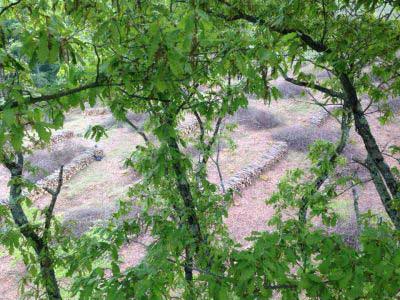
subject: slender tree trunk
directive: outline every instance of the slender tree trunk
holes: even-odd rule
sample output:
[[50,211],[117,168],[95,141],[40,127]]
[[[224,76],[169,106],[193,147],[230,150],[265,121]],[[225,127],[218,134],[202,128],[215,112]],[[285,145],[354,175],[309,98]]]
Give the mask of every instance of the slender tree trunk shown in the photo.
[[227,193],[226,192],[223,177],[221,168],[219,160],[220,156],[220,151],[221,151],[220,147],[220,143],[218,140],[217,148],[216,157],[214,160],[210,155],[210,158],[216,166],[220,182],[220,186],[223,194]]
[[[187,299],[195,299],[193,283],[193,278],[194,256],[196,252],[198,252],[200,245],[204,242],[196,211],[195,204],[191,192],[190,186],[185,169],[180,160],[176,160],[172,163],[175,174],[177,188],[184,204],[185,209],[180,219],[185,221],[192,236],[194,244],[187,245],[185,249],[185,261],[184,265],[185,279],[187,281],[189,289],[187,295]],[[176,153],[180,153],[180,151],[176,138],[170,136],[168,143],[169,147]]]
[[34,250],[37,256],[40,266],[43,282],[48,298],[52,300],[57,300],[62,299],[60,291],[54,270],[52,258],[47,243],[43,238],[39,236],[31,226],[26,216],[20,203],[22,192],[22,187],[20,181],[22,177],[23,167],[23,158],[22,154],[18,154],[16,163],[13,162],[5,164],[11,173],[11,180],[9,205],[14,222],[19,227],[20,231],[24,237],[32,242]]
[[[341,137],[339,142],[336,147],[335,152],[330,159],[330,164],[335,164],[338,157],[343,151],[347,143],[349,135],[351,115],[347,107],[344,107],[344,110],[341,123]],[[308,201],[307,197],[303,197],[301,205],[299,211],[299,221],[304,224],[306,222],[308,206],[309,201]],[[314,191],[317,192],[327,179],[329,175],[328,173],[322,175],[315,179],[314,184]]]
[[353,202],[354,209],[356,221],[357,227],[357,235],[358,237],[361,231],[361,223],[359,205],[359,191],[357,186],[356,186],[352,188]]
[[[337,160],[339,156],[343,151],[347,143],[349,135],[350,127],[351,113],[349,112],[347,107],[344,107],[344,111],[342,116],[341,125],[341,137],[335,149],[335,153],[329,159],[330,163],[336,166]],[[302,200],[298,215],[299,221],[303,224],[305,224],[307,219],[307,214],[309,203],[308,197],[303,197]],[[326,172],[315,179],[313,187],[313,193],[317,192],[328,178],[330,173]],[[309,266],[310,259],[305,250],[306,246],[302,243],[300,246],[302,255],[303,266],[305,269]]]
[[357,248],[360,249],[361,246],[360,241],[360,237],[362,230],[362,226],[360,214],[359,205],[359,190],[358,186],[354,186],[351,190],[352,192],[353,200],[353,204],[355,215],[356,223],[357,227],[356,231],[355,240]]
[[[185,169],[184,168],[179,160],[173,161],[173,167],[176,177],[176,182],[179,193],[183,200],[186,211],[185,211],[189,228],[196,242],[200,244],[203,240],[200,227],[195,208],[194,200],[191,193],[190,186]],[[170,148],[177,152],[180,152],[178,144],[175,138],[170,138],[169,145]]]
[[346,74],[341,74],[339,77],[344,91],[346,95],[345,101],[351,109],[354,117],[355,127],[357,132],[361,137],[368,155],[368,163],[370,166],[370,172],[377,190],[384,206],[395,226],[399,229],[400,219],[400,214],[398,210],[394,209],[392,201],[395,199],[400,202],[400,185],[387,163],[385,161],[382,153],[371,131],[369,124],[357,95],[356,89],[350,79]]

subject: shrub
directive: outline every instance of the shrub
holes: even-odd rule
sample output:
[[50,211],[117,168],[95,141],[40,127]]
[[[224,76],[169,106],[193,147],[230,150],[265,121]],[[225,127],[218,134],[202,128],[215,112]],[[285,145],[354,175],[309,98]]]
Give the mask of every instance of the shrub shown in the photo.
[[134,113],[130,112],[127,114],[127,118],[136,125],[139,126],[139,125],[142,126],[148,117],[148,114],[146,113]]
[[[64,214],[64,219],[63,224],[66,229],[73,235],[78,237],[82,235],[96,225],[105,225],[106,223],[118,209],[117,205],[110,204],[112,205],[105,205],[101,207],[96,206],[86,207],[75,209],[69,211]],[[126,215],[121,216],[118,222],[122,222],[125,220],[137,219],[141,211],[139,207],[133,204]]]
[[400,112],[400,97],[394,99],[393,98],[387,101],[389,102],[387,103],[391,111],[394,113]]
[[76,209],[69,211],[64,214],[64,220],[63,225],[75,236],[80,236],[90,229],[93,226],[98,223],[107,219],[111,216],[112,212],[110,209],[97,207],[84,207],[86,208]]
[[[333,234],[337,234],[340,236],[344,243],[353,248],[357,248],[360,246],[358,241],[360,232],[358,232],[357,223],[355,222],[357,222],[354,217],[350,217],[349,219],[341,219],[335,226],[330,228],[326,228],[329,235]],[[355,213],[350,211],[349,213]],[[345,201],[343,200],[338,200],[341,201]]]
[[[198,158],[198,157],[201,153],[201,151],[197,148],[195,144],[191,143],[186,146],[186,147],[182,149],[183,153],[194,158]],[[229,143],[224,139],[221,140],[219,140],[219,150],[221,151],[227,148],[229,148]],[[218,144],[216,142],[213,146],[213,151],[217,151]]]
[[57,170],[63,165],[65,165],[71,161],[71,160],[85,151],[89,148],[81,144],[75,139],[73,139],[57,144],[54,148],[50,149],[44,149],[38,150],[33,153],[27,157],[27,161],[34,170],[25,170],[25,176],[29,181],[35,182],[47,176]]
[[[340,137],[340,131],[335,131],[323,129],[318,129],[314,127],[293,126],[285,128],[273,133],[273,138],[279,141],[283,141],[287,143],[289,148],[296,151],[304,152],[308,150],[310,145],[319,140],[326,140],[330,142],[337,142]],[[360,168],[360,166],[353,162],[353,158],[357,158],[363,160],[363,153],[353,145],[348,142],[342,154],[347,160],[346,166],[339,169],[337,173],[346,176],[352,176],[355,174],[362,179],[368,178],[368,173],[365,168]]]
[[233,123],[237,123],[250,129],[257,130],[268,129],[276,127],[281,125],[281,120],[271,113],[266,111],[251,107],[247,108],[241,108],[231,117],[226,121]]
[[396,114],[400,112],[400,97],[396,98],[391,98],[385,102],[381,102],[376,105],[376,106],[380,112],[383,112],[390,111]]
[[198,157],[200,153],[199,149],[196,148],[195,145],[191,144],[187,146],[188,147],[183,148],[183,153],[189,156],[194,157]]
[[287,98],[296,97],[300,96],[305,89],[304,88],[293,84],[283,79],[278,79],[274,85],[280,92],[282,97],[283,98]]
[[340,136],[340,132],[322,129],[320,129],[313,127],[305,127],[296,125],[284,128],[283,128],[273,133],[273,138],[279,141],[283,141],[287,143],[290,149],[303,152],[308,150],[309,146],[317,140],[326,140],[332,142],[337,141]]
[[330,78],[330,76],[333,76],[329,71],[325,70],[319,70],[315,75],[318,80],[325,80]]
[[100,125],[104,127],[105,129],[109,129],[115,126],[120,127],[122,127],[118,124],[121,123],[115,119],[113,115],[107,115],[109,116],[105,117],[104,121],[99,124]]

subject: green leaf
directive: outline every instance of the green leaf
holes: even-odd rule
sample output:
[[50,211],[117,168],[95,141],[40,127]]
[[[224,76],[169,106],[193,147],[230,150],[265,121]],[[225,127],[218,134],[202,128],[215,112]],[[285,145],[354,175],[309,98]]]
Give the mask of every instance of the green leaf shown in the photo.
[[50,141],[51,133],[49,129],[44,126],[40,123],[36,123],[34,127],[40,138],[42,140],[45,142],[49,142]]
[[38,55],[39,62],[43,63],[47,62],[49,58],[49,54],[48,41],[47,34],[43,33],[40,36],[38,46],[37,56]]
[[14,110],[10,109],[8,109],[3,111],[2,118],[6,125],[9,126],[14,125],[16,121],[16,116]]

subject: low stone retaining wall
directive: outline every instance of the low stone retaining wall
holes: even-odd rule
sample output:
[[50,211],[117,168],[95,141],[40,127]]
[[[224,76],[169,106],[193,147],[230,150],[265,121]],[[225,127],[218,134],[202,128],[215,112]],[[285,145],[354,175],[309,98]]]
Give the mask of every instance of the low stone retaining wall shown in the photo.
[[88,116],[104,115],[110,113],[110,110],[108,108],[102,107],[98,107],[100,108],[92,108],[86,109],[83,111],[83,115]]
[[75,136],[74,132],[69,130],[66,130],[57,132],[53,135],[52,136],[50,142],[50,147],[52,147],[57,144],[64,141],[71,139]]
[[178,126],[178,130],[180,131],[182,135],[189,135],[196,131],[199,127],[197,120],[194,120],[194,121],[188,124],[183,124]]
[[310,120],[311,125],[316,127],[321,125],[327,121],[331,113],[338,109],[342,107],[341,105],[330,105],[326,107],[326,109],[321,108],[320,111],[313,115]]
[[[102,157],[105,155],[101,149],[93,148],[86,151],[80,155],[74,158],[71,162],[64,166],[63,178],[64,182],[68,181],[70,178],[89,165],[95,161],[95,157]],[[54,190],[56,189],[58,184],[59,170],[57,170],[45,178],[40,180],[36,183],[37,187],[36,189],[27,195],[32,201],[36,200],[47,193],[43,188],[44,187]]]
[[270,168],[279,161],[286,155],[288,151],[288,145],[284,142],[276,142],[263,156],[258,160],[242,169],[227,181],[225,183],[225,187],[226,191],[233,190],[231,191],[240,192],[245,188],[251,185],[263,172]]

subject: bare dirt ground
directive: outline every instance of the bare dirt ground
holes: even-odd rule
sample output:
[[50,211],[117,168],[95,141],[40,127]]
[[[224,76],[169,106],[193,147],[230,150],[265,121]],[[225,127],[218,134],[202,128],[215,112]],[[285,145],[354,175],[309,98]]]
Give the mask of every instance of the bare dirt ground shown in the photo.
[[293,151],[289,153],[287,157],[282,160],[261,175],[257,181],[247,188],[239,195],[235,195],[235,205],[229,209],[228,217],[225,221],[228,227],[230,233],[233,238],[244,245],[248,244],[245,238],[251,235],[252,231],[262,231],[268,229],[267,223],[274,213],[273,208],[265,203],[276,190],[276,187],[279,180],[288,170],[306,165],[305,154]]
[[18,299],[18,283],[21,278],[24,274],[24,267],[22,262],[16,262],[9,256],[5,255],[0,258],[0,300],[11,300]]
[[[106,152],[103,160],[92,164],[68,181],[64,186],[56,207],[56,214],[66,219],[73,219],[80,222],[101,220],[108,217],[115,208],[115,201],[124,196],[130,185],[138,179],[137,175],[123,167],[123,161],[135,147],[142,142],[141,138],[129,129],[114,127],[109,132],[108,137],[97,144]],[[267,222],[274,212],[272,207],[266,205],[265,201],[272,195],[280,178],[290,169],[298,167],[305,168],[308,164],[305,153],[290,150],[287,156],[269,170],[263,173],[254,184],[235,197],[235,204],[230,208],[226,223],[232,237],[243,245],[247,245],[246,237],[253,231],[268,230]],[[251,106],[262,110],[266,110],[280,117],[281,125],[267,130],[251,130],[240,126],[232,133],[237,145],[236,150],[223,149],[221,153],[224,181],[263,154],[274,141],[272,136],[275,131],[288,126],[297,125],[308,126],[310,117],[318,111],[318,107],[292,100],[279,100],[282,102],[274,102],[268,107],[260,101],[250,101]],[[0,258],[0,299],[17,299],[17,284],[24,271],[22,264],[14,262],[9,256],[5,255]],[[378,114],[371,114],[369,120],[374,133],[381,146],[400,140],[400,117],[384,126],[380,125],[377,119]],[[89,125],[103,122],[110,115],[90,116],[83,116],[77,111],[69,116],[65,129],[74,130],[77,135],[83,135]],[[360,190],[360,209],[363,213],[368,210],[384,214],[382,206],[372,183],[368,183]],[[140,242],[127,245],[121,251],[125,267],[137,264],[145,256],[145,246],[151,239],[145,236]],[[352,219],[352,201],[350,191],[340,196],[332,205],[341,215],[341,223]],[[6,170],[0,168],[0,197],[4,198],[7,194],[6,184],[8,177]],[[352,132],[350,142],[354,147],[362,152],[363,147],[362,142],[355,132]],[[214,165],[209,165],[210,180],[216,183],[220,182]],[[331,119],[319,128],[329,129],[338,128],[338,124]],[[43,197],[36,202],[36,206],[43,207],[49,202],[48,197]],[[88,229],[84,225],[83,230]]]

